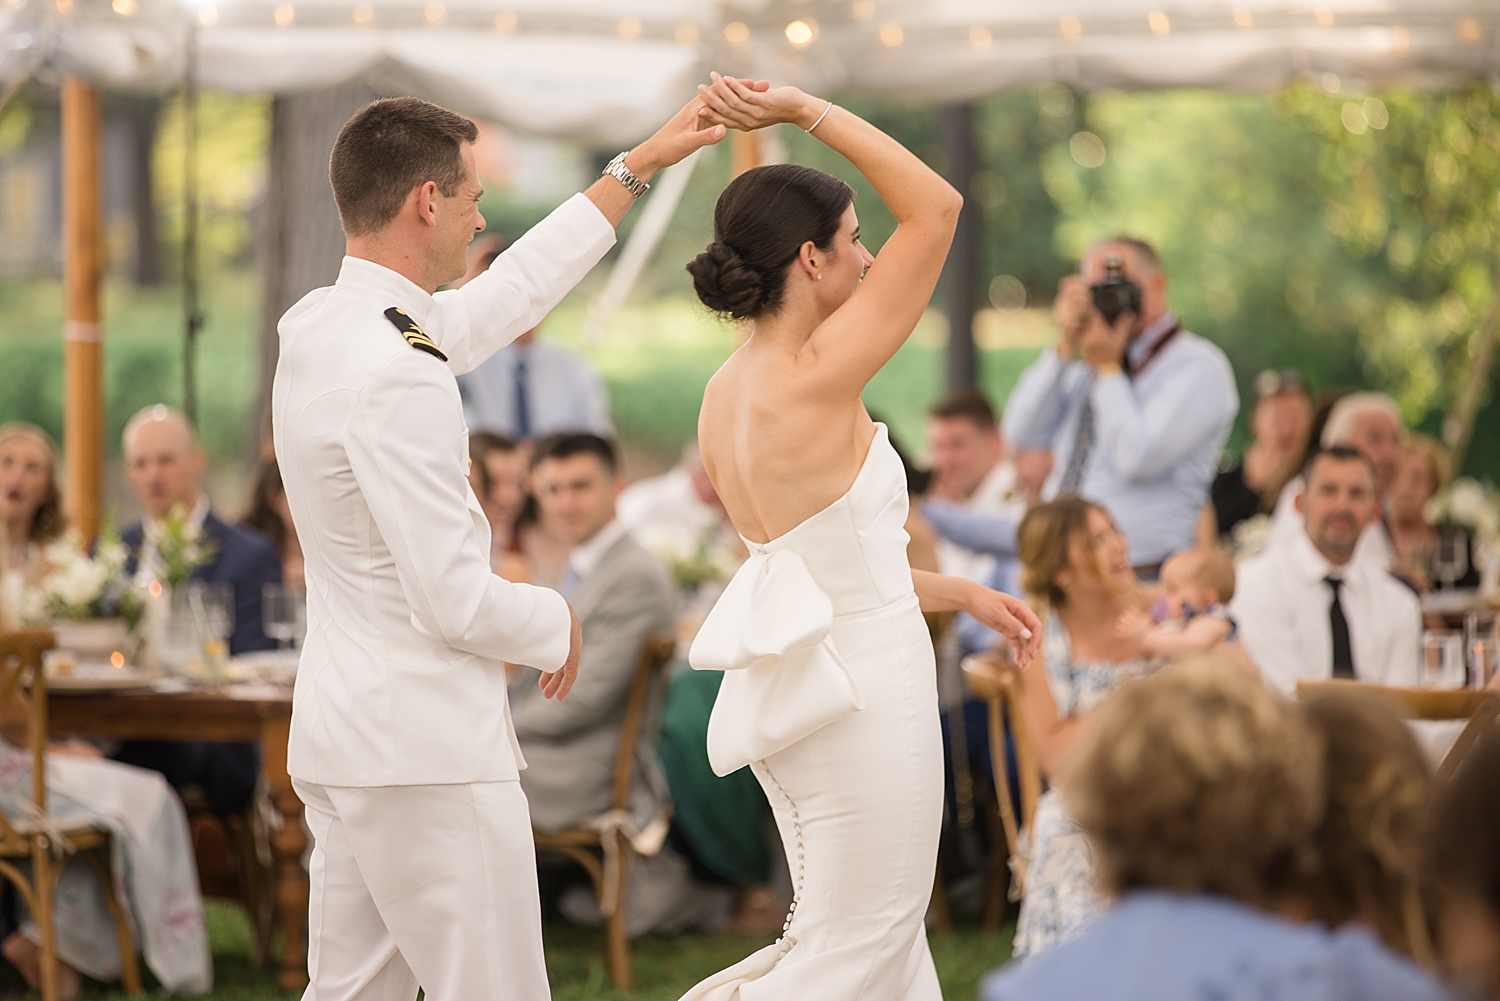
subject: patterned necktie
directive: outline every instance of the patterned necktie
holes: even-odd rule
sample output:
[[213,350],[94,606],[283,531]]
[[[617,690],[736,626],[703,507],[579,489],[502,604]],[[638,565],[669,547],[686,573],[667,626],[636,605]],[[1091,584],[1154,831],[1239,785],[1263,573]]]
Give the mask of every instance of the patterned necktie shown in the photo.
[[1080,488],[1094,439],[1094,410],[1092,404],[1093,380],[1091,376],[1086,389],[1084,403],[1080,412],[1072,449],[1064,474],[1059,484],[1059,494],[1077,494]]
[[527,372],[527,356],[523,353],[518,355],[514,372],[515,384],[515,434],[518,439],[528,439],[531,435],[531,424],[529,408]]
[[1324,578],[1324,583],[1328,584],[1332,591],[1332,600],[1329,607],[1329,614],[1332,638],[1333,660],[1332,676],[1336,678],[1352,679],[1356,678],[1352,656],[1352,647],[1349,626],[1341,604],[1340,594],[1343,580],[1330,576]]

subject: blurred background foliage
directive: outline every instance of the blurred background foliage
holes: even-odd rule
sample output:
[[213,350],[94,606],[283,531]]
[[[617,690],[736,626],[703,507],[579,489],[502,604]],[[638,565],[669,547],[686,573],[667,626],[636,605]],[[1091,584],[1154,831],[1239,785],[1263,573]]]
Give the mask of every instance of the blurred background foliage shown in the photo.
[[[997,317],[1029,316],[1031,334],[981,339],[982,382],[999,404],[1046,338],[1046,312],[1058,282],[1090,241],[1116,232],[1141,236],[1157,244],[1170,275],[1172,301],[1188,327],[1222,345],[1235,365],[1243,394],[1263,367],[1297,367],[1314,387],[1367,386],[1395,394],[1412,425],[1436,431],[1470,365],[1480,328],[1492,306],[1500,247],[1500,97],[1485,84],[1452,93],[1358,92],[1328,74],[1265,96],[1189,91],[1080,95],[1056,84],[981,101],[975,109],[979,159],[970,202],[983,218],[982,283]],[[605,264],[547,321],[547,334],[591,354],[610,384],[619,431],[639,453],[667,462],[693,431],[703,384],[735,344],[735,331],[697,306],[683,265],[711,239],[713,205],[730,172],[727,148],[705,155],[660,246],[629,301],[597,344],[582,340],[587,303],[608,274]],[[256,237],[269,134],[268,98],[205,93],[200,120],[206,327],[200,357],[204,436],[216,463],[247,461],[257,332]],[[107,292],[107,412],[112,446],[128,413],[149,402],[180,399],[180,285],[138,288],[120,274]],[[61,430],[61,290],[56,278],[0,275],[0,341],[6,378],[0,381],[0,419],[25,418]],[[913,451],[919,450],[923,411],[941,392],[946,322],[933,310],[866,395]],[[170,276],[180,273],[183,111],[176,100],[165,102],[153,161],[160,233]],[[769,142],[787,159],[834,172],[854,185],[866,243],[877,249],[895,225],[885,207],[847,162],[811,137],[785,126]],[[850,101],[847,105],[902,141],[940,171],[949,167],[934,108]],[[482,204],[492,229],[513,238],[545,215],[561,197],[536,198],[493,185]],[[1500,472],[1500,407],[1486,396],[1465,468],[1483,475]],[[23,145],[49,114],[44,102],[22,98],[0,116],[0,158]],[[578,175],[586,179],[604,158],[574,150]]]

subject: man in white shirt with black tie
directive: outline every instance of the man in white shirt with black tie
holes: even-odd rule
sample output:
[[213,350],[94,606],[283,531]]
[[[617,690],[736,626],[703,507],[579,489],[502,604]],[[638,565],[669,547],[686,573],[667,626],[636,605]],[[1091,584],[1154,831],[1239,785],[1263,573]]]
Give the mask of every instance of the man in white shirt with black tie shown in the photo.
[[348,243],[337,284],[310,293],[283,316],[273,396],[273,436],[290,508],[306,559],[308,626],[294,696],[287,764],[315,841],[310,867],[309,1001],[414,1001],[420,987],[431,1001],[535,1001],[548,998],[530,820],[518,777],[524,764],[509,715],[505,663],[536,668],[544,695],[563,698],[575,677],[582,643],[579,622],[556,591],[507,582],[489,571],[489,523],[467,480],[469,443],[455,381],[546,315],[614,243],[614,229],[654,173],[723,136],[723,127],[699,131],[699,101],[691,103],[651,139],[616,158],[590,190],[569,200],[461,289],[433,294],[465,273],[465,248],[484,224],[472,149],[478,129],[459,115],[412,97],[375,101],[346,122],[331,153],[330,178]]
[[1367,458],[1354,448],[1335,446],[1314,452],[1304,472],[1306,486],[1295,502],[1306,528],[1297,537],[1240,565],[1232,611],[1245,649],[1269,682],[1287,694],[1294,693],[1297,681],[1345,678],[1398,687],[1415,687],[1420,679],[1422,622],[1420,604],[1414,593],[1381,567],[1355,556],[1362,530],[1378,515],[1374,469]]

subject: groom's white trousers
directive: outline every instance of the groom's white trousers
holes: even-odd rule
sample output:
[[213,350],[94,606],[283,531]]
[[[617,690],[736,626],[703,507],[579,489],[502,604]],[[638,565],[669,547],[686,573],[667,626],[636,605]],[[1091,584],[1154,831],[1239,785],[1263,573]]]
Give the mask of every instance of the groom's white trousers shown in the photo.
[[293,780],[315,842],[310,864],[309,985],[303,1001],[415,1001],[419,985],[429,1001],[547,1001],[550,997],[542,948],[539,903],[529,810],[518,781],[450,785],[359,788],[324,786]]

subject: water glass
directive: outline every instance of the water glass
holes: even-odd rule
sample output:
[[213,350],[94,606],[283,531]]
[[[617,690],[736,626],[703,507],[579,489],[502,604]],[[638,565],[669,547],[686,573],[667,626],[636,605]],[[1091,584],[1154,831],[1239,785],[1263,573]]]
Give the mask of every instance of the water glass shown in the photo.
[[1436,544],[1430,554],[1432,578],[1446,589],[1452,589],[1458,581],[1464,578],[1469,570],[1468,537],[1465,531],[1453,529],[1440,529],[1437,534]]
[[262,614],[262,625],[266,636],[277,641],[278,649],[289,649],[295,641],[300,641],[306,634],[306,608],[305,593],[300,589],[278,584],[266,584],[263,589]]
[[1469,687],[1482,690],[1497,673],[1497,661],[1500,657],[1500,617],[1493,612],[1471,612],[1466,618],[1465,629],[1468,678]]
[[1419,686],[1431,689],[1458,689],[1464,687],[1467,673],[1465,659],[1465,632],[1458,630],[1429,630],[1423,634],[1423,671]]

